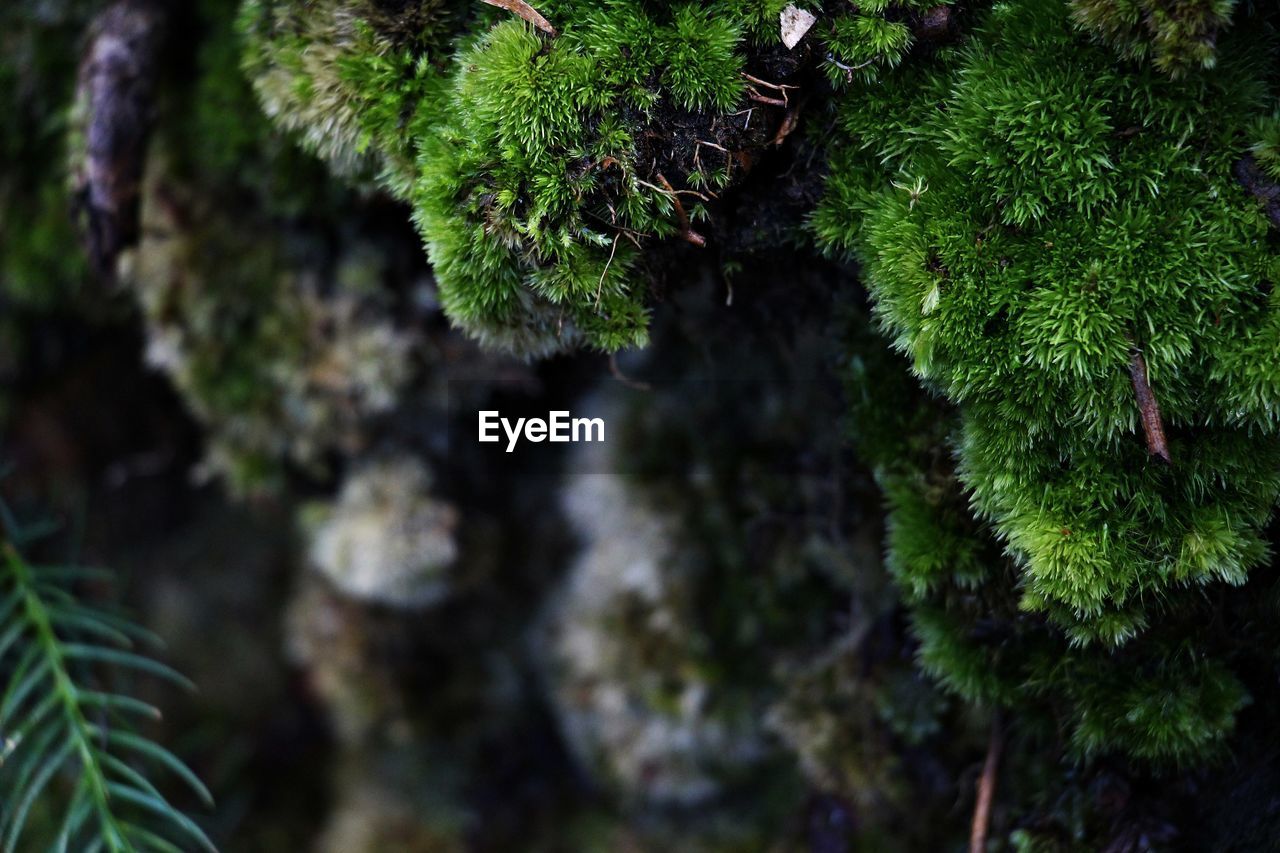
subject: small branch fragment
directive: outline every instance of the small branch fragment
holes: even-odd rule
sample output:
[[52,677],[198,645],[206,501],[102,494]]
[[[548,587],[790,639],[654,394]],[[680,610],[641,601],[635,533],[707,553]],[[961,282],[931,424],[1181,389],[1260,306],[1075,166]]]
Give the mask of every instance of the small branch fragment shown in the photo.
[[[788,91],[799,87],[790,85],[773,83],[745,73],[743,77],[748,83],[747,92],[749,100],[776,106],[789,107]],[[764,95],[756,89],[756,85],[779,92],[781,99]]]
[[766,96],[761,94],[753,88],[748,88],[748,98],[752,101],[773,106],[783,107],[787,107],[787,102],[782,99]]
[[528,3],[523,0],[482,0],[487,4],[504,9],[520,17],[553,37],[558,35],[553,26],[538,12]]
[[649,383],[630,378],[623,373],[617,362],[617,357],[616,353],[610,353],[608,357],[608,365],[611,375],[615,380],[632,389],[642,391],[651,391],[652,387]]
[[1003,743],[1003,737],[999,712],[996,711],[992,724],[987,754],[982,773],[978,780],[976,801],[971,826],[969,852],[974,853],[985,853],[990,824],[991,811],[994,798]]
[[800,87],[793,85],[773,83],[757,77],[750,74],[744,73],[743,76],[748,82],[783,93],[784,97],[788,90],[798,89]]
[[112,281],[120,252],[137,241],[139,229],[139,206],[147,143],[154,118],[155,80],[163,27],[161,8],[145,0],[119,0],[95,17],[77,80],[77,102],[82,114],[84,146],[82,162],[76,164],[74,196],[87,252],[97,275],[103,280]]
[[1138,405],[1147,446],[1150,454],[1160,459],[1167,464],[1172,464],[1165,435],[1159,406],[1148,380],[1146,364],[1141,351],[1137,346],[1131,346],[1129,370]]
[[598,162],[592,164],[588,167],[587,171],[598,169],[604,171],[615,166],[626,171],[621,162],[612,156],[606,156]]
[[770,143],[773,146],[780,146],[795,129],[798,124],[802,104],[798,103],[787,111],[782,122]]
[[671,199],[681,225],[681,236],[688,242],[700,248],[706,247],[706,238],[692,229],[689,218],[681,202],[677,193],[667,179],[660,173],[655,176]]

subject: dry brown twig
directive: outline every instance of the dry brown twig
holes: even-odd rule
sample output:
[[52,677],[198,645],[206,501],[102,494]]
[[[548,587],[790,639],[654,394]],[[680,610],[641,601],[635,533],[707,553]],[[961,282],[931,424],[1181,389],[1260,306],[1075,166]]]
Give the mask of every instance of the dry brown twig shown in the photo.
[[[726,179],[731,178],[734,159],[733,153],[727,148],[717,143],[701,140],[697,140],[695,146],[695,152],[693,161],[695,169],[701,169],[701,151],[704,146],[720,151],[725,156]],[[717,194],[708,190],[709,195],[713,198],[718,198]],[[702,200],[707,200],[704,196]]]
[[610,353],[608,357],[608,367],[613,378],[627,387],[641,391],[652,391],[652,385],[646,382],[630,378],[623,373],[617,362],[617,353]]
[[770,144],[774,146],[780,146],[795,129],[797,127],[800,115],[801,104],[797,102],[797,105],[789,109],[785,115],[783,120]]
[[681,237],[699,248],[706,247],[706,239],[692,228],[689,218],[680,200],[677,192],[662,174],[658,173],[655,177],[662,185],[666,193],[671,199],[680,222],[681,228]]
[[977,782],[977,794],[971,827],[969,853],[985,853],[990,824],[991,811],[994,798],[1003,743],[1002,727],[999,711],[993,717],[987,754],[982,773]]
[[773,106],[786,107],[788,103],[783,99],[770,97],[763,95],[753,88],[748,86],[747,97],[752,101]]
[[554,27],[535,9],[528,3],[523,0],[481,0],[489,5],[504,9],[520,17],[553,37],[559,35]]
[[1142,352],[1131,340],[1129,371],[1137,402],[1145,438],[1149,453],[1167,464],[1172,464],[1163,425],[1159,404],[1149,383],[1146,365]]
[[774,90],[780,93],[785,104],[787,100],[787,94],[789,90],[797,89],[800,87],[793,85],[773,83],[743,72],[743,78],[750,83]]

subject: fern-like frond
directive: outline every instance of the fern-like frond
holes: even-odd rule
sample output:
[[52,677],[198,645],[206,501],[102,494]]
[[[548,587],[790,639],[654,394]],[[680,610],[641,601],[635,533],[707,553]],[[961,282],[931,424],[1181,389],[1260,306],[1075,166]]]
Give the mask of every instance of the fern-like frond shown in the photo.
[[20,529],[6,507],[0,501],[0,852],[33,849],[24,834],[37,803],[55,802],[53,814],[62,816],[51,843],[54,851],[126,851],[170,853],[193,849],[216,850],[204,832],[187,816],[169,802],[143,771],[149,767],[176,775],[208,805],[210,793],[191,770],[171,752],[138,733],[133,723],[159,717],[158,710],[139,699],[102,687],[106,673],[140,672],[190,688],[184,676],[135,649],[156,639],[126,618],[82,601],[71,592],[75,584],[110,577],[109,573],[77,566],[37,566],[26,559],[21,550],[31,533]]

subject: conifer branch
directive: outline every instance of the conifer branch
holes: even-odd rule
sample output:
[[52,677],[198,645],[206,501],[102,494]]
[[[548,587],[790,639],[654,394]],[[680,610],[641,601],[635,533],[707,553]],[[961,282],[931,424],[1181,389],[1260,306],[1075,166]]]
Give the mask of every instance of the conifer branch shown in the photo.
[[192,820],[175,808],[129,759],[143,759],[176,775],[207,804],[212,804],[210,793],[184,763],[165,748],[133,731],[129,717],[159,718],[157,709],[128,695],[95,688],[93,672],[107,669],[147,673],[189,687],[190,683],[174,670],[132,650],[137,642],[154,641],[152,635],[117,614],[84,604],[69,591],[68,584],[102,577],[104,573],[76,566],[34,566],[19,549],[32,535],[18,528],[7,508],[0,504],[0,672],[5,673],[5,688],[0,700],[0,849],[7,853],[34,848],[25,831],[34,806],[46,796],[51,798],[55,779],[66,778],[70,794],[61,810],[63,818],[56,837],[48,840],[53,850],[160,851],[197,848],[214,852],[214,845]]

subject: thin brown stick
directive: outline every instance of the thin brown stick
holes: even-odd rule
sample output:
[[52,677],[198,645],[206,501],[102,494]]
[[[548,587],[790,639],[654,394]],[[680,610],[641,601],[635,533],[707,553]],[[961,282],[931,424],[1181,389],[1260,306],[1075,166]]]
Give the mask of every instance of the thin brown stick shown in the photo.
[[557,32],[549,22],[528,3],[523,0],[481,0],[487,4],[504,9],[520,17],[552,36],[556,36]]
[[754,76],[750,74],[745,73],[741,76],[749,82],[782,92],[785,98],[786,90],[797,89],[800,87],[793,85],[773,83]]
[[780,146],[795,129],[798,124],[800,113],[800,105],[799,104],[789,109],[770,144],[774,146]]
[[621,162],[611,155],[605,157],[596,163],[592,164],[587,171],[598,169],[602,171],[614,166],[617,166],[625,172],[625,168]]
[[1129,371],[1136,398],[1148,450],[1150,454],[1168,464],[1172,464],[1158,402],[1149,383],[1145,361],[1141,351],[1131,340]]
[[604,280],[615,256],[621,233],[616,234],[612,243],[612,248],[608,259],[599,279],[595,301],[595,309],[599,310],[602,295]]
[[698,232],[690,228],[684,228],[681,233],[682,239],[699,248],[705,248],[706,244],[706,238]]
[[977,782],[977,794],[971,826],[969,852],[974,853],[985,853],[990,824],[991,811],[994,798],[1003,743],[1003,738],[1000,715],[998,709],[993,717],[987,753],[982,773]]
[[719,151],[724,155],[727,165],[731,167],[732,161],[731,151],[720,144],[708,141],[700,140],[696,140],[694,160],[695,169],[700,168],[701,148],[705,146]]
[[699,248],[706,247],[706,238],[692,229],[689,218],[681,202],[677,193],[669,182],[662,174],[658,173],[655,177],[660,182],[671,199],[681,225],[681,237]]
[[782,99],[769,97],[761,94],[757,91],[753,89],[748,89],[747,95],[750,100],[756,102],[775,106],[786,107],[788,102]]
[[772,83],[744,72],[741,77],[749,82],[765,86],[766,87],[780,90],[782,88],[777,84]]
[[608,360],[608,365],[610,372],[614,379],[626,386],[635,390],[646,391],[652,390],[652,386],[648,383],[630,378],[623,373],[618,365],[616,353],[610,353]]

